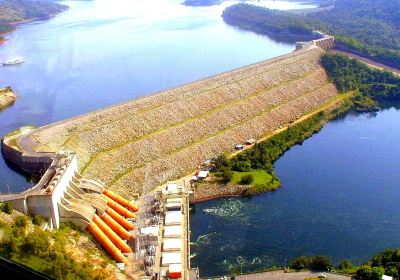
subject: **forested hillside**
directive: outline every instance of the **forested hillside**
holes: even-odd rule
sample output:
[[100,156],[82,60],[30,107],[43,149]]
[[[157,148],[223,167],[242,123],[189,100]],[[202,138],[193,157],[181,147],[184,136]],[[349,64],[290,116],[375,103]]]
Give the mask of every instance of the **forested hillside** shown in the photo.
[[260,7],[251,6],[246,4],[238,4],[227,8],[223,13],[223,17],[226,22],[231,24],[258,32],[267,34],[275,29],[279,29],[294,30],[296,26],[301,30],[320,30],[336,36],[338,48],[356,53],[373,59],[394,67],[400,68],[400,0],[336,0],[333,9],[302,15],[279,11],[275,11]]
[[326,53],[322,57],[322,64],[327,72],[329,77],[340,92],[347,92],[351,91],[355,93],[353,100],[355,107],[358,111],[371,111],[379,109],[378,104],[379,101],[393,101],[398,102],[400,99],[400,77],[397,76],[390,72],[370,68],[365,64],[342,55]]
[[245,4],[237,4],[225,9],[222,15],[224,21],[230,24],[259,33],[268,35],[271,37],[276,37],[280,40],[289,42],[293,42],[297,40],[310,40],[314,38],[313,29],[314,25],[322,26],[324,22],[321,22],[307,18],[288,12],[263,8],[257,6]]
[[[12,24],[28,20],[39,19],[46,19],[67,9],[67,6],[56,3],[43,1],[16,0],[4,0],[0,2],[0,35],[13,30],[14,28]],[[0,36],[0,41],[2,39]]]

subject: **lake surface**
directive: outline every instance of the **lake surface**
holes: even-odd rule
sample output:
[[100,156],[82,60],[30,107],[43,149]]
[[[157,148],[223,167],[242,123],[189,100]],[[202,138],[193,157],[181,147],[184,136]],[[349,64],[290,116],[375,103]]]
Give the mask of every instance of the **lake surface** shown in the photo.
[[[236,2],[229,2],[213,7],[184,7],[174,0],[98,0],[87,2],[72,1],[64,3],[70,6],[70,10],[48,21],[31,23],[21,26],[18,31],[7,36],[11,40],[0,48],[0,61],[22,58],[27,62],[20,66],[0,68],[0,86],[13,86],[19,97],[14,105],[0,113],[0,135],[27,124],[43,125],[151,93],[227,70],[290,52],[294,49],[293,45],[273,41],[267,37],[236,29],[225,24],[220,16],[224,8]],[[372,254],[386,247],[400,246],[398,235],[400,231],[400,186],[399,144],[400,138],[400,112],[392,109],[380,112],[374,118],[369,115],[348,115],[344,118],[330,123],[318,134],[286,153],[276,164],[277,175],[282,179],[283,187],[274,193],[260,195],[252,198],[226,199],[198,204],[191,221],[192,227],[193,252],[198,256],[192,259],[193,266],[200,266],[202,275],[217,275],[242,266],[243,272],[275,264],[283,265],[285,261],[299,255],[328,254],[336,261],[347,258],[359,263]],[[0,192],[18,191],[30,186],[25,177],[11,170],[1,158],[0,163]],[[312,7],[304,4],[276,1],[262,1],[255,4],[282,9]]]
[[[0,86],[11,86],[19,96],[14,106],[0,113],[0,136],[24,125],[31,124],[40,126],[195,80],[214,74],[288,53],[294,50],[294,45],[276,42],[265,36],[261,36],[226,25],[220,16],[224,8],[237,2],[226,2],[222,5],[210,7],[187,7],[180,4],[182,0],[98,0],[94,1],[76,1],[62,2],[72,8],[48,21],[34,22],[20,26],[16,32],[6,36],[10,40],[0,48],[0,62],[18,58],[25,59],[25,63],[17,67],[0,67]],[[27,187],[26,179],[9,168],[1,157],[0,162],[0,192],[8,191],[8,186],[14,191],[19,191]],[[257,1],[256,4],[280,9],[309,8],[314,6],[305,4],[280,1]]]
[[200,266],[201,276],[222,275],[231,270],[240,271],[240,262],[244,272],[262,268],[276,264],[282,266],[291,259],[298,256],[322,254],[330,256],[336,263],[344,259],[349,259],[358,264],[368,259],[371,255],[389,247],[400,247],[400,163],[400,111],[393,108],[380,111],[376,115],[366,114],[359,115],[349,114],[341,119],[330,122],[317,134],[307,140],[301,145],[294,146],[279,159],[275,165],[277,175],[282,181],[282,188],[272,193],[267,193],[250,198],[224,199],[197,204],[194,213],[191,217],[192,245],[192,254],[196,255],[192,260],[192,267]]

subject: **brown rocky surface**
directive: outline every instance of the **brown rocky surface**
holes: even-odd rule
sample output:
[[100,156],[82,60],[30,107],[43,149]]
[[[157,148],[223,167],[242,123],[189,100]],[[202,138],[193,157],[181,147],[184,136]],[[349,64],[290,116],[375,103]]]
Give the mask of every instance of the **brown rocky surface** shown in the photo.
[[3,88],[0,88],[0,110],[2,110],[11,105],[15,102],[16,98],[16,95],[11,88],[12,87],[7,87]]
[[232,151],[235,144],[244,142],[248,138],[259,139],[283,125],[290,123],[336,97],[338,93],[333,85],[329,82],[326,74],[319,62],[320,57],[323,52],[320,48],[312,47],[283,56],[251,65],[139,99],[53,124],[37,129],[21,138],[18,143],[26,150],[43,151],[57,151],[62,148],[74,151],[78,154],[79,164],[84,175],[103,180],[111,189],[128,196],[134,192],[140,192],[145,184],[154,186],[166,181],[179,177],[194,169],[203,161],[224,152]]

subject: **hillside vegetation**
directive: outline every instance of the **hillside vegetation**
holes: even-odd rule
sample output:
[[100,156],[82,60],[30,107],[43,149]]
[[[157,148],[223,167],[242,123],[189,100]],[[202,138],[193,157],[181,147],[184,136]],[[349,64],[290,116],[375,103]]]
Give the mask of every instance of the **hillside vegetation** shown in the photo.
[[[321,62],[327,73],[329,78],[336,86],[340,93],[346,93],[351,92],[351,98],[344,101],[342,105],[334,110],[326,112],[321,112],[300,123],[293,125],[288,129],[265,140],[229,159],[221,156],[217,160],[217,174],[227,183],[231,181],[239,183],[238,178],[258,173],[260,169],[270,174],[271,179],[265,180],[263,184],[258,183],[250,192],[257,193],[263,191],[267,191],[274,190],[279,178],[275,177],[273,164],[282,154],[296,144],[300,143],[312,135],[320,130],[327,121],[343,113],[352,107],[359,111],[375,111],[380,109],[379,105],[381,101],[400,102],[400,77],[395,75],[390,72],[371,68],[365,64],[356,60],[351,59],[343,55],[328,53],[321,55]],[[249,184],[255,178],[249,178]]]
[[0,222],[0,256],[10,259],[56,279],[115,279],[116,275],[116,268],[110,264],[104,259],[96,254],[97,249],[95,244],[82,233],[73,229],[67,225],[63,224],[60,229],[53,231],[45,231],[40,227],[44,220],[38,216],[30,218],[18,212],[12,210],[7,204],[1,203]]
[[[220,156],[217,161],[217,167],[216,174],[220,176],[226,183],[230,182],[242,184],[238,178],[252,185],[246,194],[254,194],[267,191],[272,191],[276,189],[280,186],[280,180],[275,174],[273,165],[275,161],[294,145],[301,143],[308,138],[319,131],[327,121],[336,117],[350,109],[352,104],[349,100],[345,98],[335,107],[319,112],[305,120],[291,126],[287,129],[271,137],[236,155],[231,158]],[[264,172],[268,175],[263,178],[256,178],[260,171]]]
[[264,34],[282,41],[293,42],[300,40],[312,40],[316,37],[313,31],[313,25],[311,21],[296,14],[277,10],[268,9],[246,4],[238,4],[229,7],[224,10],[222,16],[225,22],[246,29],[259,33]]
[[227,8],[223,13],[223,17],[226,22],[231,24],[265,34],[272,32],[287,30],[288,32],[300,30],[297,34],[304,33],[307,37],[310,33],[309,30],[317,30],[324,31],[336,37],[338,48],[356,53],[373,59],[386,64],[390,66],[400,68],[400,31],[398,27],[400,26],[400,1],[384,0],[341,0],[334,2],[334,7],[326,11],[320,11],[313,13],[307,13],[304,15],[272,10],[261,7],[251,6],[247,4],[238,4]]
[[398,248],[396,249],[388,249],[378,254],[373,256],[367,263],[362,266],[357,270],[356,274],[360,279],[367,280],[378,280],[382,279],[383,274],[391,276],[395,278],[395,279],[399,279],[400,271],[400,249]]
[[390,72],[371,68],[365,64],[356,60],[347,57],[343,55],[327,53],[322,56],[322,64],[326,70],[330,78],[335,84],[338,90],[341,92],[354,91],[355,95],[353,99],[355,107],[358,111],[370,111],[379,110],[379,101],[392,101],[396,102],[400,101],[400,77]]
[[354,275],[353,279],[366,280],[381,280],[384,274],[392,277],[395,279],[399,279],[400,267],[400,248],[395,249],[387,249],[371,257],[366,263],[359,267],[353,265],[351,261],[347,260],[343,260],[338,266],[334,266],[330,258],[326,256],[300,256],[290,261],[290,268],[296,270],[302,270],[306,269],[315,270],[320,270],[325,271],[329,269],[330,271],[342,273],[350,275]]
[[[4,0],[0,2],[0,35],[4,33],[12,31],[14,28],[13,24],[24,21],[28,20],[39,19],[41,20],[46,19],[67,9],[67,6],[56,3],[44,1],[17,0],[16,0]],[[0,36],[0,40],[2,39]]]

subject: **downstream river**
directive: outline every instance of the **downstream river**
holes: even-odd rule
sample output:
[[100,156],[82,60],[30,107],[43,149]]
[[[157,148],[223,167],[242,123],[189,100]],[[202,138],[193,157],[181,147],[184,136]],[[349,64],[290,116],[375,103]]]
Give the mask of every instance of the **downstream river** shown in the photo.
[[[221,18],[221,14],[225,7],[236,2],[227,2],[222,5],[210,7],[187,7],[180,4],[183,0],[97,0],[61,2],[72,8],[48,21],[31,23],[20,26],[16,32],[6,36],[10,40],[0,48],[0,62],[20,58],[27,62],[18,67],[0,67],[0,86],[11,86],[19,96],[14,106],[0,113],[0,136],[24,125],[30,124],[40,126],[101,108],[245,65],[294,51],[294,45],[276,42],[265,36],[261,36],[226,25]],[[0,162],[0,192],[23,190],[28,186],[25,177],[10,170],[1,157]],[[274,8],[289,9],[313,7],[309,5],[279,1],[261,1],[256,4]]]
[[289,260],[301,255],[327,254],[337,263],[345,259],[349,259],[358,264],[367,260],[372,255],[389,247],[400,247],[400,163],[400,111],[393,108],[381,111],[375,115],[366,114],[358,115],[350,113],[345,117],[328,123],[320,132],[307,140],[301,145],[294,146],[279,159],[275,165],[277,175],[282,181],[282,188],[272,193],[268,193],[249,198],[223,199],[197,204],[191,217],[192,244],[192,266],[199,266],[202,276],[226,274],[230,271],[251,271],[274,265],[284,266]]

